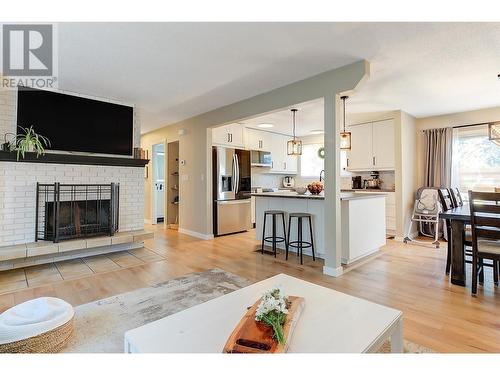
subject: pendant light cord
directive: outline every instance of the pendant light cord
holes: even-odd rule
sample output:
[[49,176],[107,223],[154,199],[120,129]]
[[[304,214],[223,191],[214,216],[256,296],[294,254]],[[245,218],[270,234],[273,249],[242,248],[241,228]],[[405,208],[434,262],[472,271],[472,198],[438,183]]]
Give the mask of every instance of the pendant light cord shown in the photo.
[[296,122],[296,116],[295,118],[297,110],[298,109],[293,109],[291,110],[293,114],[293,138],[294,142],[296,138],[295,134]]
[[342,96],[341,98],[343,101],[343,133],[345,133],[346,120],[346,116],[345,105],[346,99],[348,99],[348,96]]

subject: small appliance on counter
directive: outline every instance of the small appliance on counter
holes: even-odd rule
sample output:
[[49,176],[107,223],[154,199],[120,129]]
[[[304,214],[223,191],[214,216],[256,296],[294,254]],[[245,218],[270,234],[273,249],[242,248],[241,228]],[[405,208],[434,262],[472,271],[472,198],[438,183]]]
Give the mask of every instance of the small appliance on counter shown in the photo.
[[293,188],[295,185],[295,181],[293,177],[289,176],[285,176],[282,181],[283,187],[288,188]]
[[362,184],[362,180],[361,176],[356,176],[352,177],[352,189],[361,189],[363,188]]
[[371,178],[370,179],[364,180],[364,188],[367,189],[380,189],[382,181],[379,178],[379,172],[375,171],[374,171],[370,174]]

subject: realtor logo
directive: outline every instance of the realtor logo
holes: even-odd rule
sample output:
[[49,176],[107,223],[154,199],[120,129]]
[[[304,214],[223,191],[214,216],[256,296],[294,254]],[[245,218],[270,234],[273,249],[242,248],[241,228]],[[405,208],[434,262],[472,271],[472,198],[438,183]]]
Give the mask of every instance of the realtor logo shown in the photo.
[[55,72],[55,58],[54,25],[50,24],[2,24],[2,67],[1,74],[3,87],[23,86],[40,88],[49,87],[53,87],[56,81]]

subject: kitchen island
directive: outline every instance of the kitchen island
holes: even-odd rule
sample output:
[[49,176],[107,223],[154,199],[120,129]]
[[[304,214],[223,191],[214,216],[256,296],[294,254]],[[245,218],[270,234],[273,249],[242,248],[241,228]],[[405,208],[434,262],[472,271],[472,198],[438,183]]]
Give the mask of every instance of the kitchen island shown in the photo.
[[[385,196],[381,194],[370,194],[340,193],[341,207],[342,259],[342,264],[349,264],[377,251],[386,243],[385,202]],[[256,236],[258,240],[262,239],[264,211],[269,210],[281,210],[286,212],[286,222],[288,226],[288,214],[294,212],[304,212],[312,215],[315,253],[319,258],[324,258],[325,254],[324,231],[324,195],[299,194],[292,191],[288,192],[278,191],[279,192],[257,193],[251,195],[255,197],[256,205]],[[297,240],[297,220],[293,220],[290,230],[290,241]],[[303,241],[310,241],[308,226],[307,222],[303,222]],[[272,226],[271,219],[266,222],[266,236],[271,236]],[[278,236],[282,235],[280,221],[278,221],[277,228]],[[311,248],[304,248],[304,254],[312,255]],[[284,248],[284,244],[278,244],[279,248]],[[293,252],[297,250],[294,248],[289,249]]]

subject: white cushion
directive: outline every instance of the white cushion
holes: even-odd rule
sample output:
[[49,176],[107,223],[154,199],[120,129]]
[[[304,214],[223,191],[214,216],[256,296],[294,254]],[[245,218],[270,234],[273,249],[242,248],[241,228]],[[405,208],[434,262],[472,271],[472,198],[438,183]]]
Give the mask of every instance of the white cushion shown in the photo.
[[36,336],[54,329],[66,323],[74,317],[74,309],[70,304],[60,299],[51,297],[42,297],[22,303],[11,308],[0,314],[0,344],[5,344],[25,339]]

